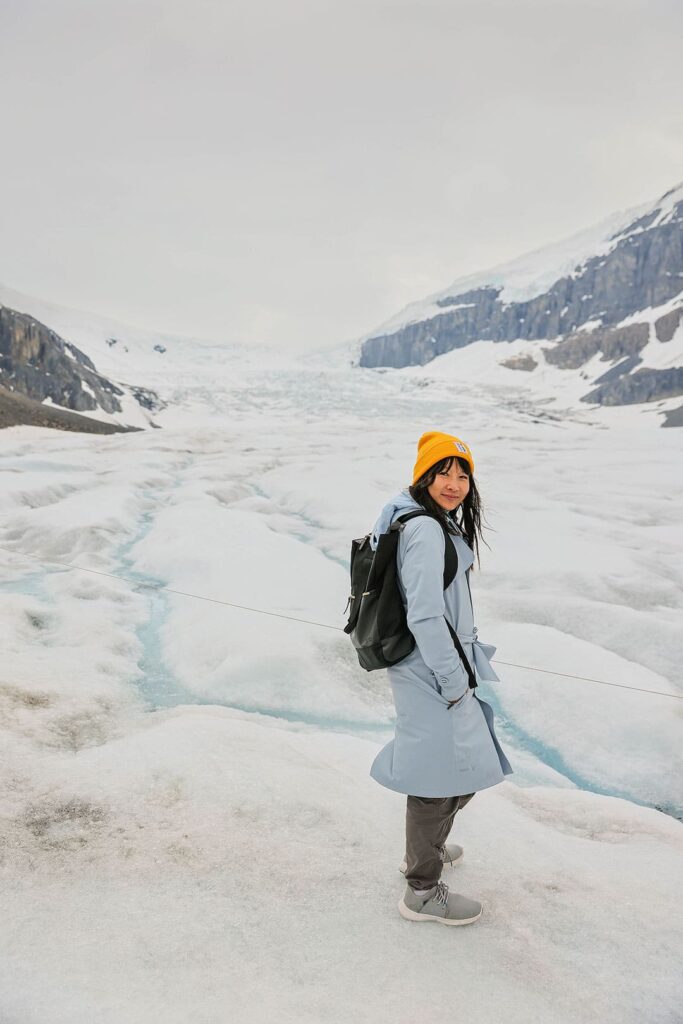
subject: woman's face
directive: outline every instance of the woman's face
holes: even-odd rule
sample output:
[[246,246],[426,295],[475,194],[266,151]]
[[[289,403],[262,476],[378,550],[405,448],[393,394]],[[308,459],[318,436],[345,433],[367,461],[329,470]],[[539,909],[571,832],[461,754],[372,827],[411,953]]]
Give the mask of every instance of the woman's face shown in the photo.
[[454,459],[449,470],[437,473],[433,482],[427,489],[433,500],[445,510],[451,512],[458,508],[469,492],[470,484],[468,475],[460,465],[457,459]]

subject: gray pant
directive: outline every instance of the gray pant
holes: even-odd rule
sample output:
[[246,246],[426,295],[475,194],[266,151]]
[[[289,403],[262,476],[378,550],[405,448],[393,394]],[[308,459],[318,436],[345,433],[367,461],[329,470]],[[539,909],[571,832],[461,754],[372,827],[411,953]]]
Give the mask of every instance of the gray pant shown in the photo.
[[428,798],[409,795],[407,799],[406,818],[406,860],[407,864],[406,881],[414,889],[427,889],[433,887],[440,880],[443,864],[443,848],[451,830],[455,814],[467,804],[475,794],[471,794],[441,798]]

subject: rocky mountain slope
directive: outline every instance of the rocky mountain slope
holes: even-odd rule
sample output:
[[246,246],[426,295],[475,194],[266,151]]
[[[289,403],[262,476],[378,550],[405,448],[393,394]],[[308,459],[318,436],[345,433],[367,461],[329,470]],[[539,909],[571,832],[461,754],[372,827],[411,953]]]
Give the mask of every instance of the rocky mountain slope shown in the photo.
[[509,369],[532,373],[541,361],[566,371],[579,371],[596,358],[607,365],[596,375],[588,374],[591,384],[580,400],[605,406],[649,402],[683,395],[683,183],[651,204],[611,217],[608,221],[569,240],[476,275],[463,278],[423,302],[416,302],[361,342],[359,365],[367,367],[402,367],[426,364],[444,354],[481,341],[515,344],[509,352],[503,344],[496,358]]
[[[108,433],[112,430],[133,429],[153,423],[149,414],[164,407],[154,391],[144,387],[117,383],[97,370],[91,358],[74,344],[31,313],[22,312],[0,303],[0,387],[2,391],[2,406],[0,426],[22,423],[53,426],[77,431],[80,423],[86,432]],[[118,339],[109,338],[108,347],[118,346]],[[95,419],[81,415],[91,413]],[[103,429],[97,429],[98,418]]]
[[[0,310],[5,312],[6,332],[0,350],[0,385],[48,408],[57,406],[82,418],[85,411],[90,418],[118,428],[164,427],[166,411],[190,401],[193,409],[202,410],[205,399],[209,406],[215,381],[233,378],[254,362],[262,367],[265,350],[254,351],[233,342],[213,343],[199,337],[179,335],[137,327],[100,314],[74,309],[16,291],[0,283]],[[267,360],[271,370],[278,362],[278,353],[268,349]]]
[[94,419],[90,417],[70,412],[58,407],[42,404],[18,392],[10,391],[0,385],[0,429],[11,426],[26,425],[86,433],[107,434],[140,430],[140,428],[122,426]]
[[0,306],[0,381],[8,390],[15,391],[40,402],[49,399],[55,404],[79,412],[91,411],[99,407],[110,413],[122,411],[118,397],[123,394],[122,390],[97,372],[92,360],[75,346],[65,341],[52,330],[28,315]]

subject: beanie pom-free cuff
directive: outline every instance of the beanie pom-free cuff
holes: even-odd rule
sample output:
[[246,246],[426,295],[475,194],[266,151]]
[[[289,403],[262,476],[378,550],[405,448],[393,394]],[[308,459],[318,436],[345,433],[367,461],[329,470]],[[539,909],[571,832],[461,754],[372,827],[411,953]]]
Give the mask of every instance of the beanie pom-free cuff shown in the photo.
[[418,454],[413,473],[413,485],[417,482],[433,465],[445,458],[454,456],[463,458],[468,462],[472,475],[474,471],[474,460],[470,448],[465,442],[453,435],[432,431],[423,434],[418,442]]

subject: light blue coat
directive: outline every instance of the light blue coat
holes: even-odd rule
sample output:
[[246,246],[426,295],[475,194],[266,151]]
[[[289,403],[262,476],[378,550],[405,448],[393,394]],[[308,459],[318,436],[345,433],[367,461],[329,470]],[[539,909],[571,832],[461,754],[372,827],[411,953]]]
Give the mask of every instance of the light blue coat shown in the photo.
[[[407,658],[387,670],[397,715],[394,738],[378,753],[369,772],[378,783],[394,791],[424,797],[440,797],[467,794],[493,786],[513,771],[496,737],[492,708],[469,687],[468,677],[445,622],[445,614],[458,636],[478,680],[500,681],[489,662],[496,648],[477,639],[467,572],[474,560],[472,550],[462,536],[449,537],[458,553],[458,573],[447,589],[443,590],[444,557],[446,538],[439,523],[425,515],[408,522],[400,535],[397,558],[399,583],[410,629],[416,640],[416,647]],[[421,508],[405,489],[384,507],[375,525],[370,545],[376,547],[377,539],[400,514]],[[450,710],[447,702],[461,698]]]

